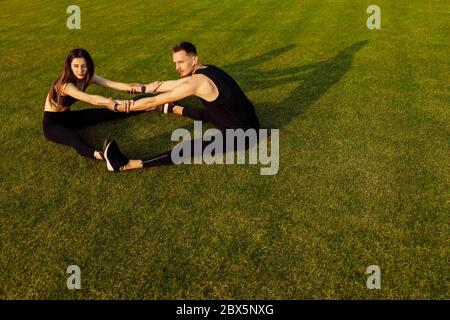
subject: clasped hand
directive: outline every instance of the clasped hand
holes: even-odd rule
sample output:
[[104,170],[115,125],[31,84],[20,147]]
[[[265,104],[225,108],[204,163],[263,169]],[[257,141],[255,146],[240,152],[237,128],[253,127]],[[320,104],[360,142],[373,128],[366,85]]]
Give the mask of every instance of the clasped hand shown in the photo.
[[116,100],[111,97],[109,98],[109,102],[107,106],[108,109],[115,112],[124,112],[128,113],[131,111],[131,107],[133,107],[135,102],[134,100]]

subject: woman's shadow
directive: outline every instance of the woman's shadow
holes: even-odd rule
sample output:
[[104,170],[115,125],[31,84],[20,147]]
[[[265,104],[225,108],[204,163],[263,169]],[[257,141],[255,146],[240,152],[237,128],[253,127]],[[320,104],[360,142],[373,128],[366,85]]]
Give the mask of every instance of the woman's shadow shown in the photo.
[[[327,60],[301,66],[267,71],[261,71],[256,68],[264,63],[282,55],[295,48],[295,44],[273,50],[258,56],[221,67],[240,84],[244,92],[259,91],[287,84],[295,83],[295,87],[290,94],[280,101],[276,103],[255,104],[256,113],[263,128],[282,128],[292,120],[317,101],[351,69],[355,54],[369,42],[367,41],[360,41],[342,50],[335,56]],[[171,131],[151,137],[142,137],[139,142],[134,141],[133,145],[126,148],[126,154],[137,156],[142,156],[167,150],[176,143],[171,141]],[[182,127],[192,132],[192,124]],[[121,132],[126,136],[126,128]]]

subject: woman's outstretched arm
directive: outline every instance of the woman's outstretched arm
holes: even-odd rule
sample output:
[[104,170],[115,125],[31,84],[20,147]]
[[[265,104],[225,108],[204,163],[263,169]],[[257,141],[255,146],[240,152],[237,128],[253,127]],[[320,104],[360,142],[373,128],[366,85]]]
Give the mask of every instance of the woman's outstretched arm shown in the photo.
[[128,105],[129,101],[127,100],[115,100],[111,98],[107,98],[99,95],[93,95],[82,91],[73,84],[69,83],[62,87],[63,95],[68,95],[79,100],[95,106],[101,106],[106,107],[111,110],[114,110],[114,107],[116,104],[121,105],[125,104]]

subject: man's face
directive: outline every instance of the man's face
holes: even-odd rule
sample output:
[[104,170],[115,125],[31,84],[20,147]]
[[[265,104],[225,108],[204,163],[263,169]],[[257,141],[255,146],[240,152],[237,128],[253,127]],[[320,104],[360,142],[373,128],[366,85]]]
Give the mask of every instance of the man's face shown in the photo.
[[173,53],[173,61],[175,64],[177,72],[179,72],[181,78],[184,77],[188,76],[193,72],[195,64],[198,60],[197,56],[185,53],[187,52],[183,50],[176,52]]

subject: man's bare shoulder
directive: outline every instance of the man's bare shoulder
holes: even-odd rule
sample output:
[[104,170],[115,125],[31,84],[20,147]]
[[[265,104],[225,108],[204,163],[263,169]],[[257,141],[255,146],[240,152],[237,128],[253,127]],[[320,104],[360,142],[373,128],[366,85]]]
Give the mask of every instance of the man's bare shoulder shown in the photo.
[[197,96],[198,96],[208,101],[211,101],[218,97],[218,92],[219,92],[217,87],[211,79],[205,75],[201,74],[195,74],[190,77],[192,81],[192,85],[196,88]]
[[202,74],[194,74],[188,78],[196,82],[203,82],[209,80],[209,79],[206,75]]
[[190,79],[191,80],[193,85],[199,87],[206,87],[204,86],[211,87],[215,87],[214,82],[207,76],[203,74],[195,74],[191,76]]

